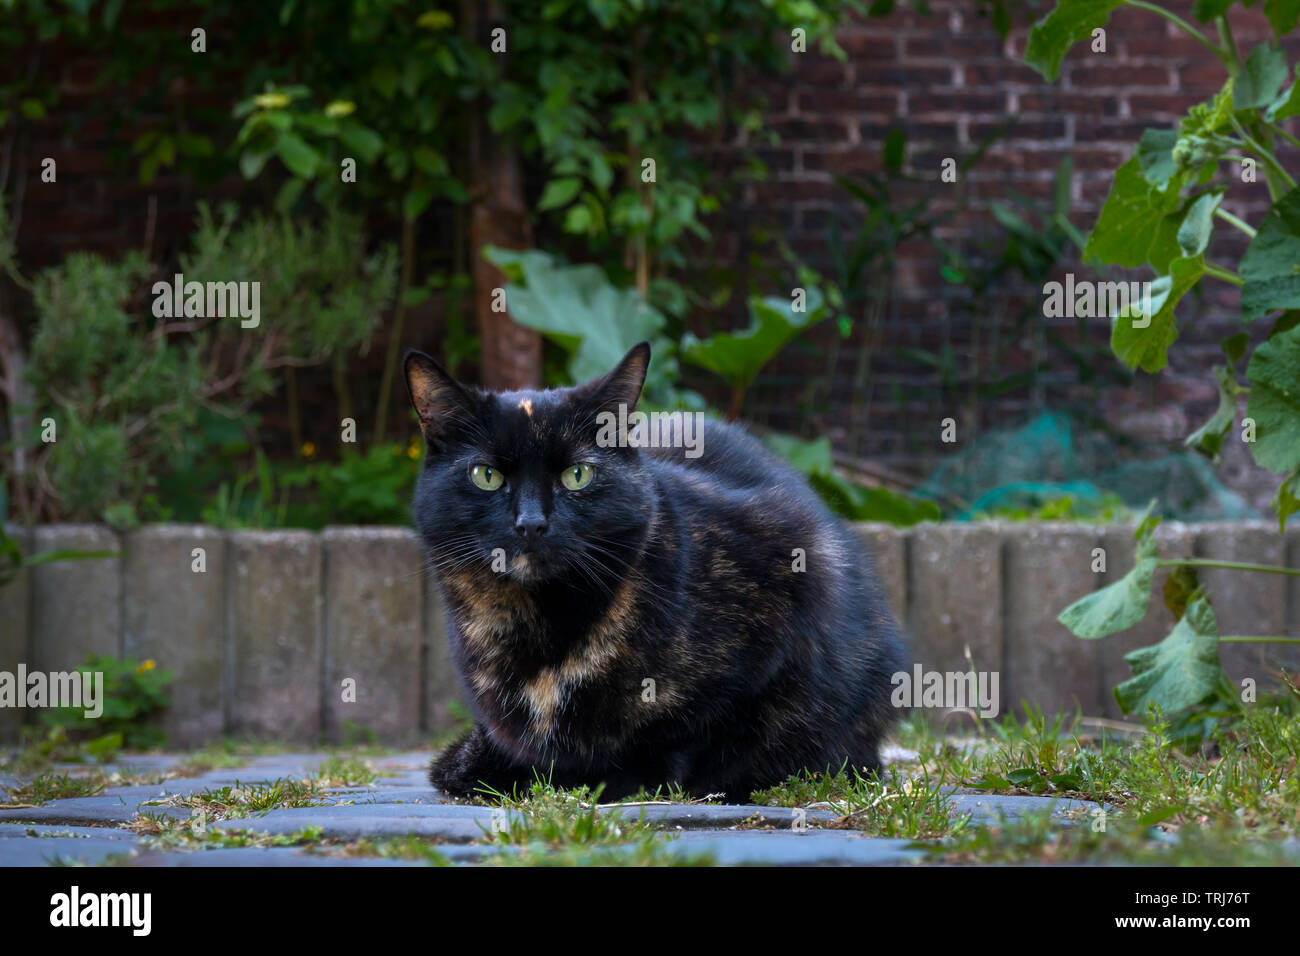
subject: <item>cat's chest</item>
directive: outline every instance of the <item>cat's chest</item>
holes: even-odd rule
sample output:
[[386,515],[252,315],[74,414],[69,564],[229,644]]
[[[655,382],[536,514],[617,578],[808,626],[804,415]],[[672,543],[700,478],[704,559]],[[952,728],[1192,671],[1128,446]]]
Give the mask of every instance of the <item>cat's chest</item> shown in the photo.
[[620,591],[604,611],[578,624],[517,592],[484,590],[461,592],[449,587],[458,640],[457,660],[481,715],[493,736],[516,752],[537,759],[581,751],[602,725],[601,733],[618,735],[624,712],[621,702],[633,693],[636,653],[629,640],[631,594]]

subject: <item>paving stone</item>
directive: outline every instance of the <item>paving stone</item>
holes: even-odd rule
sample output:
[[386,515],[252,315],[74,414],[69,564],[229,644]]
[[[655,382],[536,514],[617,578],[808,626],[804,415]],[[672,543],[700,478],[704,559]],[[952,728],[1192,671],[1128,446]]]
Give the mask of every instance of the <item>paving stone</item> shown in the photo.
[[684,831],[666,843],[671,850],[682,855],[709,853],[718,865],[762,864],[767,865],[895,865],[909,863],[925,858],[924,851],[916,847],[914,841],[904,839],[868,837],[849,831],[810,830],[801,832],[785,831]]
[[[328,528],[320,534],[324,556],[324,727],[327,739],[344,740],[349,725],[373,733],[385,740],[415,739],[421,736],[423,617],[422,561],[416,539],[409,530],[397,528]],[[353,700],[344,700],[343,681],[353,680]]]
[[177,819],[187,819],[191,811],[175,808],[151,807],[139,807],[134,801],[126,802],[115,797],[88,797],[55,801],[42,807],[0,810],[0,822],[26,822],[56,824],[115,824],[129,822],[135,819],[138,810],[141,815],[165,816]]
[[[163,728],[173,746],[196,746],[220,737],[224,729],[223,692],[226,679],[225,560],[225,535],[220,531],[200,525],[155,525],[134,531],[124,536],[124,647],[127,658],[157,661],[159,668],[174,672],[170,704],[164,716]],[[203,571],[195,571],[195,549],[202,549]]]
[[[493,812],[490,808],[450,804],[427,805],[417,804],[375,804],[274,810],[262,815],[215,823],[212,828],[230,832],[249,831],[270,834],[289,834],[308,826],[320,826],[325,837],[345,840],[352,840],[413,834],[453,843],[462,843],[480,839],[492,824]],[[505,811],[507,820],[515,815],[512,811]]]
[[317,534],[303,531],[246,531],[230,533],[228,540],[229,595],[227,608],[231,641],[229,727],[232,734],[271,740],[317,742],[321,731],[321,549]]
[[[626,819],[637,820],[644,814],[645,822],[657,827],[692,829],[730,827],[745,824],[760,826],[764,825],[779,829],[792,827],[796,817],[793,808],[749,805],[674,804],[641,806],[633,805],[605,809],[601,812],[617,814]],[[804,813],[807,821],[830,821],[837,815],[826,810],[810,809]]]
[[70,838],[48,837],[49,838],[9,839],[0,840],[0,867],[23,867],[52,865],[72,862],[94,865],[113,855],[127,856],[137,852],[135,847],[128,843],[113,839],[74,837]]
[[130,860],[129,866],[183,867],[397,867],[426,865],[424,861],[366,857],[347,857],[310,853],[293,847],[241,848],[224,848],[163,853],[142,853]]
[[955,793],[951,795],[956,814],[971,813],[971,823],[977,826],[996,825],[1004,819],[1009,823],[1050,809],[1053,817],[1068,818],[1074,814],[1089,815],[1095,810],[1100,809],[1100,804],[1087,800],[1055,799],[1033,796],[1008,795],[977,793]]
[[139,843],[140,837],[131,831],[119,828],[105,827],[43,825],[30,825],[3,823],[0,827],[0,840],[11,839],[64,837],[73,838],[89,838],[111,840],[133,844]]
[[[32,659],[28,662],[29,670],[70,671],[85,663],[88,654],[121,656],[121,558],[60,560],[31,568],[32,614],[30,621]],[[92,525],[42,525],[35,529],[34,550],[120,551],[118,536],[104,527]]]

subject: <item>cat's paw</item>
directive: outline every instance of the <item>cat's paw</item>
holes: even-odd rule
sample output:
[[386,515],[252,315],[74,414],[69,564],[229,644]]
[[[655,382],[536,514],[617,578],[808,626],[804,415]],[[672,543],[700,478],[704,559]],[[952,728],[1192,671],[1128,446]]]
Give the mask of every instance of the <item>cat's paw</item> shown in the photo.
[[493,779],[499,775],[500,758],[483,729],[476,725],[471,731],[447,747],[432,763],[429,775],[430,781],[435,787],[452,796],[471,796],[485,784],[492,785]]

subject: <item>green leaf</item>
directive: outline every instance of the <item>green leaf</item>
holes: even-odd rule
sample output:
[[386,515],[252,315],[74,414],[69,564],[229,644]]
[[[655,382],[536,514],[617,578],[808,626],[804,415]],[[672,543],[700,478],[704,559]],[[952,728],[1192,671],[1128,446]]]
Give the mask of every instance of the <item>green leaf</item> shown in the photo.
[[1286,56],[1280,49],[1273,49],[1265,43],[1252,50],[1245,63],[1242,73],[1236,78],[1233,95],[1234,108],[1238,110],[1262,108],[1274,100],[1288,75]]
[[1155,704],[1168,714],[1201,704],[1216,691],[1221,672],[1218,648],[1218,625],[1208,599],[1199,593],[1187,605],[1186,612],[1166,638],[1157,645],[1138,649],[1124,656],[1134,675],[1115,689],[1115,698],[1126,714],[1146,710],[1148,705]]
[[1264,11],[1276,36],[1281,37],[1291,33],[1300,21],[1300,0],[1265,0]]
[[1172,150],[1179,137],[1178,130],[1153,129],[1147,128],[1143,133],[1139,141],[1136,154],[1143,177],[1149,184],[1163,188],[1178,173],[1179,168],[1172,155]]
[[1262,222],[1239,264],[1238,274],[1244,281],[1241,291],[1241,308],[1244,321],[1253,321],[1276,309],[1300,309],[1300,187],[1290,191],[1276,202]]
[[906,132],[899,128],[893,128],[887,133],[883,150],[883,163],[886,170],[893,172],[897,172],[902,168],[906,153]]
[[1177,233],[1177,241],[1184,256],[1195,256],[1204,252],[1208,246],[1213,230],[1213,214],[1220,204],[1224,193],[1217,190],[1203,194],[1193,201]]
[[1223,440],[1235,422],[1239,396],[1243,390],[1238,384],[1234,373],[1222,366],[1217,366],[1212,370],[1218,382],[1219,392],[1219,406],[1212,418],[1185,439],[1185,445],[1197,451],[1217,464],[1221,452]]
[[507,308],[516,323],[535,329],[565,349],[570,355],[568,374],[574,382],[586,381],[607,373],[637,341],[650,340],[654,356],[646,388],[662,385],[668,372],[675,372],[671,346],[662,333],[666,323],[662,314],[644,301],[635,289],[615,287],[597,265],[570,266],[539,250],[515,251],[488,246],[483,255],[513,279],[506,289]]
[[681,355],[687,362],[716,373],[734,387],[746,387],[754,380],[763,366],[804,329],[817,323],[828,315],[820,290],[811,287],[807,292],[804,311],[795,311],[790,300],[778,297],[750,298],[751,325],[743,331],[718,333],[703,341],[688,332],[681,339]]
[[1281,531],[1285,532],[1286,517],[1300,510],[1300,466],[1296,466],[1286,478],[1279,487],[1278,491],[1273,500],[1272,504],[1279,518]]
[[1162,590],[1165,605],[1173,615],[1175,620],[1181,619],[1186,612],[1187,605],[1200,590],[1198,570],[1192,566],[1180,565],[1173,568],[1167,576]]
[[1134,567],[1120,580],[1082,597],[1059,614],[1058,621],[1078,637],[1089,639],[1097,639],[1133,626],[1145,616],[1150,599],[1152,579],[1160,557],[1158,547],[1153,537],[1154,525],[1146,528],[1145,521],[1138,529],[1139,536]]
[[404,219],[410,221],[418,219],[431,203],[435,193],[435,189],[433,185],[426,184],[410,190],[404,196],[402,206],[402,214]]
[[1256,441],[1250,446],[1256,464],[1276,473],[1289,472],[1300,464],[1300,325],[1293,325],[1285,331],[1274,334],[1256,348],[1247,367],[1250,394],[1246,414],[1255,421]]
[[1113,351],[1130,368],[1140,367],[1151,373],[1157,372],[1167,364],[1167,350],[1177,337],[1175,307],[1181,298],[1205,273],[1203,257],[1199,256],[1175,258],[1169,263],[1170,273],[1151,282],[1150,307],[1153,315],[1148,318],[1135,310],[1131,304],[1126,312],[1113,318],[1111,343]]
[[1197,20],[1202,23],[1206,23],[1223,14],[1234,4],[1237,0],[1194,0],[1193,13]]
[[284,132],[276,143],[277,154],[292,174],[305,179],[313,177],[318,165],[321,161],[321,156],[293,132]]
[[1025,62],[1049,81],[1055,81],[1059,75],[1061,63],[1068,50],[1076,43],[1090,38],[1094,29],[1105,26],[1112,11],[1125,4],[1122,0],[1059,0],[1054,10],[1035,24],[1030,33],[1025,53]]
[[1219,345],[1232,366],[1238,364],[1245,356],[1250,340],[1249,332],[1239,332],[1223,339]]
[[373,162],[383,148],[383,140],[381,136],[371,129],[357,122],[345,122],[339,125],[338,138],[342,144],[366,162]]
[[537,206],[539,211],[544,211],[568,205],[578,194],[582,187],[582,181],[575,177],[565,177],[550,180],[546,185]]
[[1180,255],[1176,236],[1183,217],[1170,215],[1169,197],[1146,181],[1141,171],[1138,158],[1133,157],[1116,170],[1113,186],[1083,252],[1083,258],[1103,263],[1134,267],[1149,263],[1158,271],[1166,272],[1171,261]]
[[[1270,122],[1277,122],[1291,117],[1300,114],[1300,82],[1293,82],[1291,86],[1272,103],[1265,112],[1265,118]],[[1300,65],[1297,65],[1297,75],[1300,76]]]

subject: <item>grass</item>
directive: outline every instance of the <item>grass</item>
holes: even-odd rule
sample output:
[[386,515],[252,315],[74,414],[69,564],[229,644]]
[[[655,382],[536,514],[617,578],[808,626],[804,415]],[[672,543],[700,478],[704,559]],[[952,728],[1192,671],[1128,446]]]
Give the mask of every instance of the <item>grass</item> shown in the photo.
[[75,776],[66,772],[56,773],[50,772],[33,778],[9,790],[9,801],[0,804],[0,809],[24,808],[37,806],[53,800],[87,797],[93,796],[103,791],[109,783],[109,778],[103,774],[79,775]]

